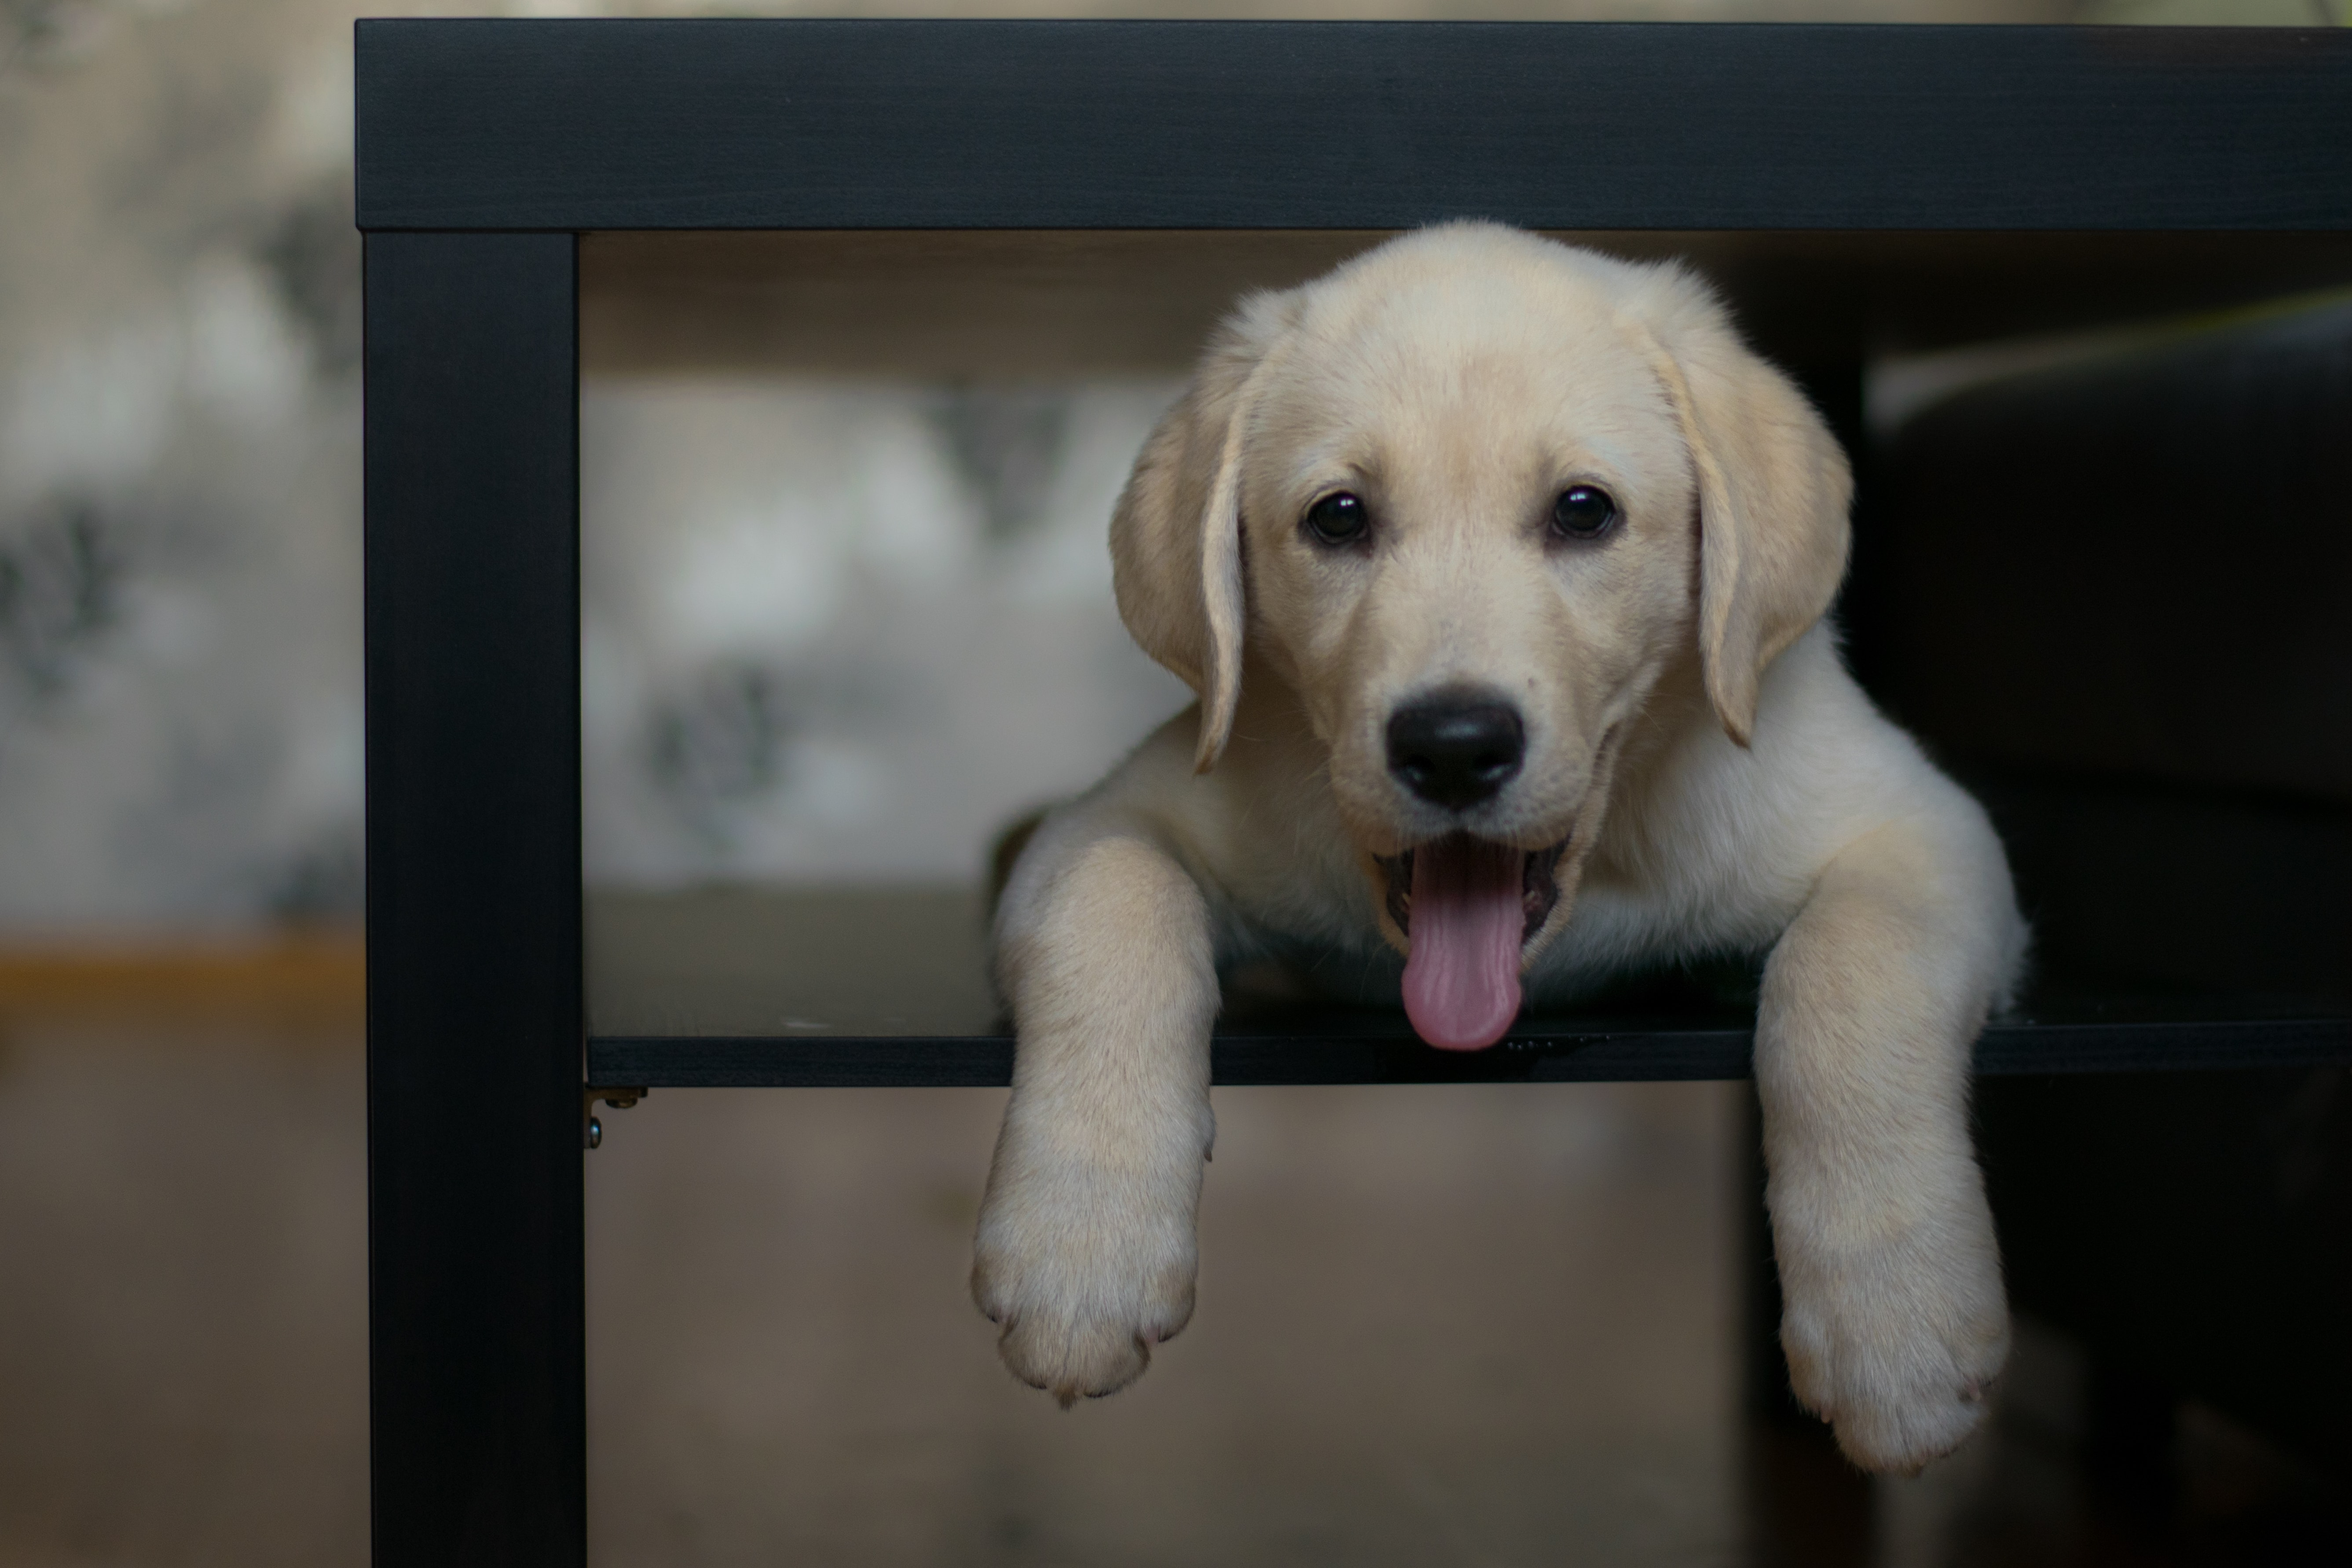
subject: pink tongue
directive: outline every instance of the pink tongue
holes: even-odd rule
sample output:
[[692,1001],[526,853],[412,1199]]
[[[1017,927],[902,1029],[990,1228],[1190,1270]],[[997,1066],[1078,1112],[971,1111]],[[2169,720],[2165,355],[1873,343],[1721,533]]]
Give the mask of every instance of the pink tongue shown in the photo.
[[1440,1049],[1474,1050],[1490,1047],[1505,1035],[1521,1005],[1519,962],[1524,922],[1522,853],[1458,836],[1419,847],[1414,853],[1403,997],[1409,1018],[1423,1039]]

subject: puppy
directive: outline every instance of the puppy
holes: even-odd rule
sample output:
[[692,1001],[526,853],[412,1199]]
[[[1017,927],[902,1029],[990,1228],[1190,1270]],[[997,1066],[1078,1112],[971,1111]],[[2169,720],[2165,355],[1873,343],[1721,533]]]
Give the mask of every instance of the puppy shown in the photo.
[[972,1289],[1015,1375],[1067,1403],[1123,1388],[1193,1310],[1196,1205],[1213,1134],[1208,1048],[1222,967],[1271,957],[1353,995],[1399,1000],[1429,1046],[1465,1051],[1494,1045],[1527,1001],[1559,1005],[1624,970],[1733,952],[1764,957],[1755,1058],[1793,1389],[1862,1467],[1906,1473],[1958,1445],[1978,1423],[2010,1339],[1996,1242],[1966,1122],[1970,1044],[2019,972],[2025,940],[2001,847],[1980,809],[1861,695],[1823,620],[1848,558],[1849,468],[1818,416],[1789,381],[1747,349],[1707,288],[1677,266],[1632,265],[1488,224],[1456,224],[1398,237],[1301,288],[1244,300],[1139,456],[1110,527],[1118,605],[1134,637],[1200,696],[1090,793],[1049,816],[1013,866],[995,921],[995,964],[1019,1035],[1014,1082],[978,1226]]

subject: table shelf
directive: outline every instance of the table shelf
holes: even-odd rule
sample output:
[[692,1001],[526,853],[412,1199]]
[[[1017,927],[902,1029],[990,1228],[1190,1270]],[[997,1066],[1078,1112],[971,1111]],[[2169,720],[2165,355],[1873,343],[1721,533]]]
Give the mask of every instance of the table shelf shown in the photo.
[[[1360,1019],[1309,1020],[1284,1032],[1218,1031],[1212,1047],[1213,1081],[1222,1086],[1383,1083],[1654,1081],[1742,1079],[1748,1076],[1753,1033],[1740,1024],[1536,1020],[1489,1051],[1444,1053]],[[961,1037],[591,1037],[586,1053],[590,1081],[595,1084],[665,1088],[999,1087],[1011,1082],[1014,1041],[1007,1033]],[[2006,1022],[1989,1027],[1977,1047],[1976,1070],[1980,1077],[2352,1066],[2352,1015],[2279,1018],[2220,1016],[2095,1023]]]
[[[1011,1080],[1014,1040],[987,984],[979,896],[957,888],[768,889],[727,886],[670,893],[594,892],[588,899],[590,1082],[650,1088],[1003,1086]],[[1631,983],[1574,1012],[1529,1014],[1497,1047],[1476,1053],[1443,1053],[1416,1040],[1399,1009],[1315,1005],[1234,986],[1212,1045],[1214,1082],[1228,1085],[1725,1079],[1749,1076],[1753,976],[1734,969]],[[2352,1005],[2326,994],[2138,986],[2042,975],[2022,1005],[1987,1029],[1976,1052],[1979,1076],[2246,1068],[2352,1064]]]

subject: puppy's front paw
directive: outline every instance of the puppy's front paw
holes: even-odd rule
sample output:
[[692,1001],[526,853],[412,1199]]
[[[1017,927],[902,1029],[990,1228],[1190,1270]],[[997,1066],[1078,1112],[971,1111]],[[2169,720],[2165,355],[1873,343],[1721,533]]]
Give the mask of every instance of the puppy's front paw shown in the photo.
[[1132,1174],[1071,1171],[1027,1173],[1021,1181],[991,1186],[977,1233],[971,1292],[982,1312],[1002,1326],[999,1352],[1016,1378],[1052,1394],[1066,1409],[1080,1396],[1099,1397],[1123,1389],[1143,1373],[1153,1346],[1181,1331],[1192,1312],[1197,1264],[1192,1198],[1198,1188],[1173,1197],[1139,1194]]
[[1984,1224],[1918,1228],[1886,1243],[1833,1254],[1784,1258],[1782,1342],[1797,1399],[1832,1425],[1842,1452],[1866,1470],[1910,1476],[1964,1442],[1983,1418],[2010,1348],[2007,1308],[1989,1220]]

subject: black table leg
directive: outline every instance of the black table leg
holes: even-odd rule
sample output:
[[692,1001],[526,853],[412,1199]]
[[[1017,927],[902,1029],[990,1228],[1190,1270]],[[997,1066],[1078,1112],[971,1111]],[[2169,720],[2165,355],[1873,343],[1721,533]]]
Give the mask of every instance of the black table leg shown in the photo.
[[366,238],[366,533],[369,1118],[373,1547],[377,1568],[582,1563],[585,1531],[581,1088],[583,1035],[578,713],[575,239],[571,234],[373,234]]

